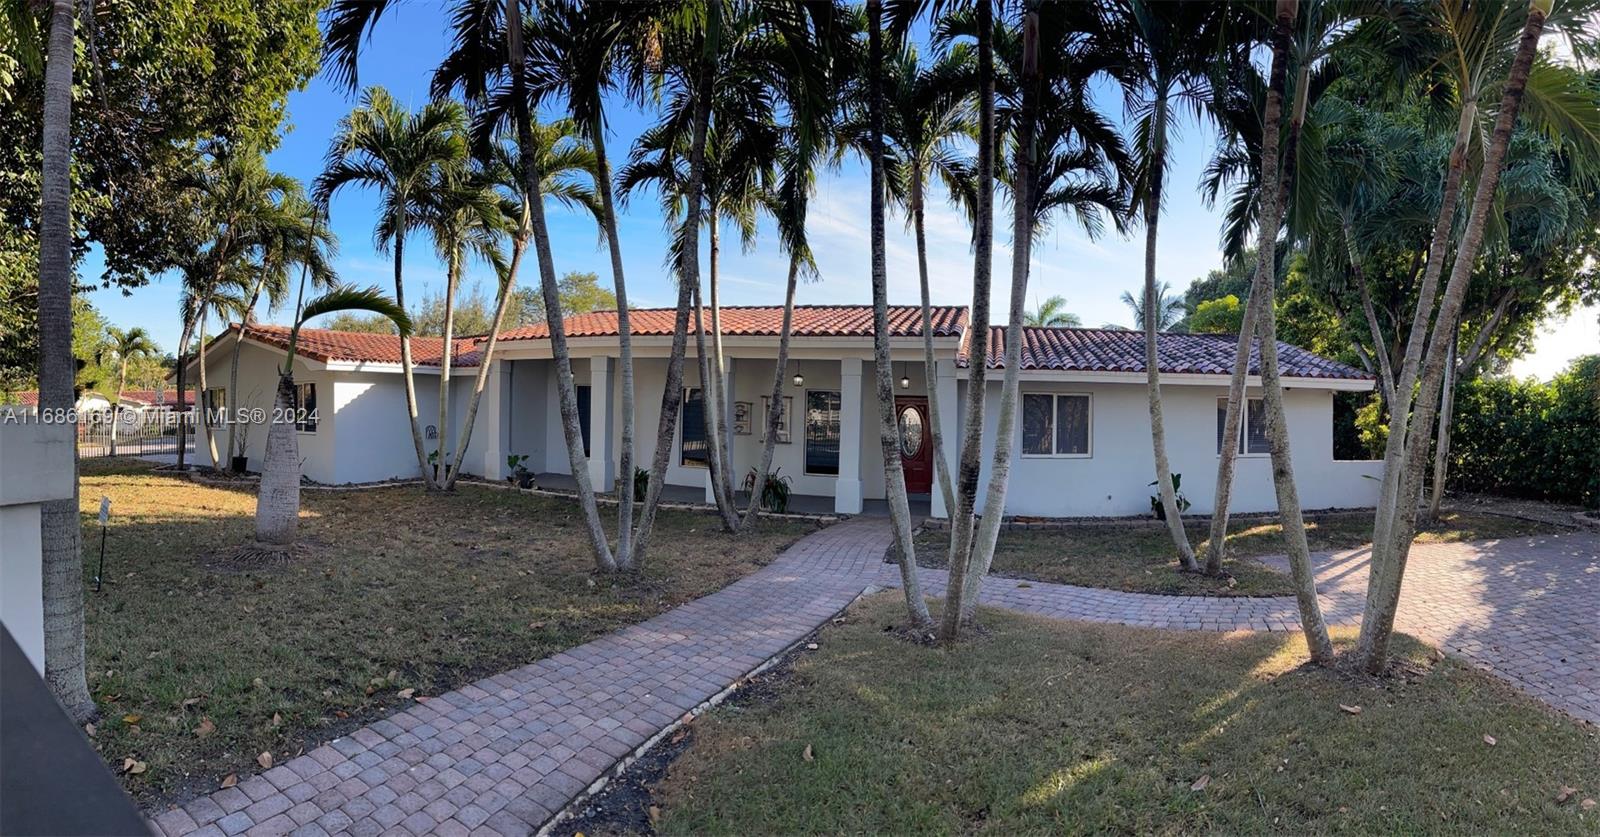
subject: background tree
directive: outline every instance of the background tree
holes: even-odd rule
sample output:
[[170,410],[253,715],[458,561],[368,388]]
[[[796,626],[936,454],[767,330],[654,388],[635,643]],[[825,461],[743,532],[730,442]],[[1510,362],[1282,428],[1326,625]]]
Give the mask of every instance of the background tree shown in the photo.
[[[1136,297],[1131,291],[1123,291],[1119,299],[1129,310],[1135,323],[1140,325],[1152,319],[1157,332],[1174,330],[1184,317],[1184,298],[1172,295],[1169,283],[1161,282],[1154,287],[1156,303],[1152,310],[1145,305],[1145,301],[1148,297],[1148,289],[1142,292]],[[1152,313],[1147,317],[1147,309]]]
[[1232,294],[1217,299],[1205,300],[1197,305],[1187,319],[1187,332],[1198,333],[1234,334],[1242,340],[1248,340],[1249,336],[1240,334],[1242,325],[1244,310],[1238,297]]
[[1025,319],[1026,325],[1033,327],[1081,327],[1081,317],[1066,310],[1067,302],[1065,296],[1053,295],[1037,305],[1034,310],[1027,312]]
[[[120,407],[127,383],[130,364],[141,359],[147,359],[157,354],[159,350],[146,330],[140,327],[134,327],[125,331],[115,327],[109,327],[106,331],[107,342],[112,356],[117,368],[117,383],[115,403]],[[113,419],[110,436],[110,450],[112,455],[116,455],[116,443],[120,421]]]
[[[585,313],[604,310],[618,310],[619,300],[613,292],[599,284],[600,280],[598,274],[591,272],[569,271],[562,276],[558,283],[558,293],[563,310],[569,313]],[[520,326],[544,322],[546,318],[542,296],[531,289],[518,289],[518,315],[515,320]]]

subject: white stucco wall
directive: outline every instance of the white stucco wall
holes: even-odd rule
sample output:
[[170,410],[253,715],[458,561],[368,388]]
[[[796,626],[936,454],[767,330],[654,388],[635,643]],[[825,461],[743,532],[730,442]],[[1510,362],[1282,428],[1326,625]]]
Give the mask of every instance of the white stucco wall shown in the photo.
[[0,556],[0,619],[36,669],[43,673],[44,657],[41,503],[75,498],[75,475],[71,466],[75,433],[69,424],[0,423]]
[[[303,472],[307,478],[320,482],[341,482],[334,461],[335,416],[330,400],[335,387],[334,376],[316,364],[297,357],[294,373],[296,383],[313,383],[317,386],[319,422],[316,431],[296,431]],[[279,369],[285,357],[284,353],[246,341],[241,348],[237,390],[226,395],[230,415],[237,415],[241,409],[270,421],[272,417]],[[234,429],[244,437],[244,451],[249,460],[247,469],[258,472],[264,460],[268,424],[246,421]],[[231,343],[222,350],[207,352],[207,388],[230,389],[232,353]],[[213,466],[209,448],[197,426],[193,461],[198,465]],[[220,425],[212,429],[219,458],[227,460],[229,427]],[[193,382],[196,394],[200,391],[197,376]],[[203,404],[203,398],[197,395],[196,403]]]
[[[1087,393],[1091,395],[1091,456],[1079,458],[1021,456],[1021,433],[1017,431],[1006,506],[1008,514],[1056,517],[1079,516],[1123,516],[1149,513],[1155,471],[1146,389],[1136,384],[1091,384],[1025,380],[1021,392]],[[1291,387],[1284,395],[1297,485],[1303,509],[1374,506],[1378,493],[1382,462],[1338,462],[1332,456],[1332,392]],[[1182,492],[1191,502],[1190,514],[1209,514],[1214,506],[1217,465],[1216,436],[1217,399],[1227,395],[1224,387],[1164,385],[1163,401],[1168,457],[1173,472],[1182,474]],[[1277,510],[1268,455],[1241,455],[1237,462],[1231,507],[1238,512],[1268,512]],[[991,461],[998,417],[999,381],[988,384],[983,455],[985,462]],[[987,490],[987,473],[980,485],[980,504]],[[965,398],[965,382],[959,388]]]

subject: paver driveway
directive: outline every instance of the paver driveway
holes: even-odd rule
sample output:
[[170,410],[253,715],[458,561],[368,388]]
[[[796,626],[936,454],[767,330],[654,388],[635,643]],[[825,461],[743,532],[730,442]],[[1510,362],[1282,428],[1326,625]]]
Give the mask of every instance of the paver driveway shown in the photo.
[[[216,793],[154,815],[155,829],[167,835],[372,834],[528,835],[614,769],[623,758],[826,621],[869,586],[893,586],[899,573],[881,560],[892,539],[886,520],[862,517],[808,536],[767,567],[709,596],[604,638],[440,696]],[[1423,545],[1413,549],[1398,623],[1401,629],[1432,641],[1578,717],[1600,723],[1600,534],[1574,533],[1482,543]],[[1216,630],[1298,630],[1292,599],[1175,597],[991,578],[983,590],[985,603],[1055,617],[1148,626]],[[1315,556],[1328,619],[1348,623],[1358,620],[1366,579],[1366,551],[1356,550]],[[934,596],[943,591],[944,572],[922,570],[923,587]]]

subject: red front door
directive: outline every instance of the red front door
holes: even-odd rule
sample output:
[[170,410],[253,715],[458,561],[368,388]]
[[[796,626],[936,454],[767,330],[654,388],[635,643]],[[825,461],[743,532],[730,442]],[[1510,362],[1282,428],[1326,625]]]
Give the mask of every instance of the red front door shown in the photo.
[[911,494],[930,494],[934,476],[932,450],[931,427],[925,398],[898,398],[896,402],[896,414],[901,456],[907,492]]

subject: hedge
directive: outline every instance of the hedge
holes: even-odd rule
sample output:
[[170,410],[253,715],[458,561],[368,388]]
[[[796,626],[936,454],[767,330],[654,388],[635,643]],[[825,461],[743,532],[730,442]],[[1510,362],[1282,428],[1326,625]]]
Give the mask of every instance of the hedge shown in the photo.
[[1486,378],[1465,381],[1458,387],[1452,434],[1449,484],[1456,489],[1573,503],[1600,509],[1600,355],[1589,355],[1576,359],[1567,370],[1545,384],[1532,379]]

